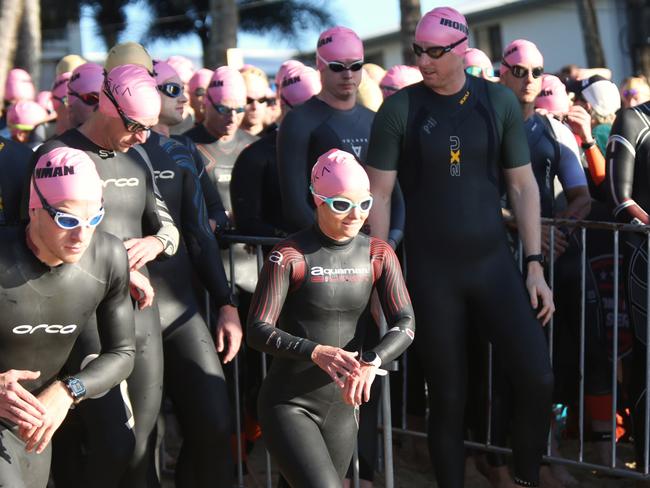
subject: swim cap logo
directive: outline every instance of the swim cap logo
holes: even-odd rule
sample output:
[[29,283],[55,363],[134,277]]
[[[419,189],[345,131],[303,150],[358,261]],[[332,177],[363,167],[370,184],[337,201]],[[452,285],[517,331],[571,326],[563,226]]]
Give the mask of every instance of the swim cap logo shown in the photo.
[[224,84],[223,80],[213,80],[215,81],[211,81],[209,85],[209,88],[216,87],[223,87],[224,85]]
[[460,176],[460,167],[461,159],[460,140],[458,136],[450,136],[450,176]]
[[122,85],[113,83],[109,80],[107,78],[106,83],[109,89],[109,91],[120,96],[126,96],[124,95],[132,96],[132,91],[131,93],[130,87],[122,87]]
[[69,83],[71,83],[80,78],[81,74],[80,73],[76,73],[70,78]]
[[519,50],[517,46],[512,47],[512,48],[505,52],[503,57],[504,59],[508,57],[510,55]]
[[283,87],[281,88],[285,88],[290,85],[300,82],[301,80],[300,76],[294,76],[296,77],[286,78],[284,79],[281,86]]
[[73,166],[58,166],[52,169],[52,162],[48,161],[45,168],[35,168],[35,178],[38,179],[48,178],[52,178],[70,175],[74,175],[75,174]]
[[548,90],[542,90],[539,94],[538,96],[544,97],[545,96],[551,96],[553,95],[553,91],[550,89],[546,89]]
[[319,48],[323,46],[332,42],[333,42],[333,40],[332,36],[329,36],[318,40],[317,47],[318,48]]
[[441,18],[440,21],[440,25],[450,27],[461,32],[466,35],[468,35],[469,31],[467,26],[461,23],[445,18]]

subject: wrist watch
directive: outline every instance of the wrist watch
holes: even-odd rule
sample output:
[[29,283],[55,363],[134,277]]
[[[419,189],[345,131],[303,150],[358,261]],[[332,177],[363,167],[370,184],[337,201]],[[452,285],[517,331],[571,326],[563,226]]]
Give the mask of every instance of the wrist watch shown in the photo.
[[74,404],[78,404],[86,395],[86,389],[82,382],[78,378],[72,377],[68,377],[62,380],[63,383],[68,390],[73,399]]
[[529,264],[531,262],[539,262],[542,267],[545,263],[545,259],[543,254],[532,254],[534,255],[529,255],[525,257],[525,264]]
[[372,351],[365,351],[361,356],[361,363],[367,365],[372,365],[378,368],[381,366],[382,362],[380,358],[376,352]]

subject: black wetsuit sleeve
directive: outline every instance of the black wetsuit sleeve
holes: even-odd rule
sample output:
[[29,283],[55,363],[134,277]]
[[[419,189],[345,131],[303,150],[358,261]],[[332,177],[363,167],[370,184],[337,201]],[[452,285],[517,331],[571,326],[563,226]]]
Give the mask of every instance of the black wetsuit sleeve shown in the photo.
[[212,300],[217,309],[229,302],[230,290],[224,268],[218,244],[208,222],[208,214],[202,191],[202,186],[195,166],[186,158],[175,158],[172,150],[171,155],[183,171],[183,184],[181,208],[181,218],[183,235],[192,264],[201,281],[210,294]]
[[201,155],[196,145],[192,140],[185,136],[182,136],[182,142],[189,150],[194,160],[206,205],[209,219],[216,221],[218,229],[223,229],[228,226],[229,220],[223,203],[217,189],[212,182],[207,172]]
[[380,170],[398,170],[402,150],[403,138],[406,129],[409,102],[407,91],[400,91],[385,100],[373,120],[368,148],[367,165]]
[[398,181],[396,181],[392,191],[391,200],[390,227],[388,238],[389,242],[394,249],[398,246],[404,236],[404,232],[406,217],[405,199],[400,185]]
[[606,161],[606,177],[608,181],[608,197],[613,208],[613,212],[617,219],[623,222],[639,221],[645,224],[649,224],[647,213],[649,209],[641,207],[633,198],[637,147],[636,143],[638,136],[642,130],[647,129],[643,114],[634,109],[628,109],[620,111],[613,125],[607,146]]
[[[239,155],[232,171],[230,187],[234,218],[238,230],[244,234],[257,236],[276,237],[285,237],[284,231],[264,221],[263,214],[264,186],[270,183],[265,181],[266,167],[269,162],[262,152],[257,149],[256,142],[246,147]],[[280,201],[275,204],[281,205]]]
[[74,376],[81,380],[87,391],[86,396],[91,397],[108,390],[129,376],[134,366],[135,346],[135,329],[134,312],[129,293],[129,275],[128,258],[125,248],[119,240],[111,236],[106,241],[108,253],[100,258],[111,264],[112,269],[107,293],[96,309],[97,328],[101,345],[101,353],[82,370]]
[[310,165],[306,162],[309,152],[311,126],[298,111],[290,111],[280,125],[278,137],[277,156],[284,218],[286,221],[288,230],[295,231],[310,227],[315,221],[314,210],[309,206],[307,198],[307,183],[309,179],[308,170],[315,162]]
[[318,344],[305,338],[295,336],[282,330],[275,326],[283,307],[285,300],[290,289],[300,286],[305,276],[305,260],[301,252],[291,245],[281,243],[270,253],[260,275],[250,308],[247,326],[247,342],[250,347],[274,356],[292,359],[310,361],[312,352]]
[[158,257],[168,257],[174,255],[178,248],[180,237],[179,232],[155,182],[153,169],[143,148],[142,151],[133,151],[131,154],[135,157],[139,157],[144,165],[149,169],[146,172],[146,182],[147,188],[145,209],[143,215],[143,229],[146,235],[153,235],[163,243],[163,251]]
[[375,285],[388,325],[388,330],[377,346],[371,349],[378,354],[383,364],[390,362],[403,353],[413,341],[415,333],[415,325],[414,314],[411,302],[397,257],[391,247],[386,243],[378,239],[372,238],[371,245],[371,256],[375,281]]

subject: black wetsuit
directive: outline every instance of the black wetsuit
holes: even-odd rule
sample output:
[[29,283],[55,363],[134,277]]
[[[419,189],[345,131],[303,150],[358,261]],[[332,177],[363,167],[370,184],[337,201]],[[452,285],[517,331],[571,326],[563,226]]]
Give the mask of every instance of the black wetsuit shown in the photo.
[[413,312],[397,258],[391,248],[384,242],[361,234],[344,242],[333,241],[313,227],[293,235],[275,247],[264,266],[252,303],[248,325],[248,344],[275,357],[260,392],[258,408],[265,443],[285,479],[295,488],[339,487],[353,453],[358,424],[356,409],[343,401],[340,389],[324,371],[311,361],[311,353],[318,344],[343,348],[349,351],[359,351],[363,343],[364,327],[358,325],[358,320],[368,303],[372,291],[376,288],[388,323],[389,331],[373,349],[385,364],[393,360],[405,350],[413,339],[415,327]]
[[34,153],[26,146],[0,136],[0,225],[8,225],[20,223],[21,218],[21,214],[20,210],[23,182],[27,180],[30,166]]
[[234,216],[237,223],[238,231],[248,235],[270,237],[283,237],[287,235],[282,209],[282,195],[280,189],[276,154],[277,128],[265,133],[261,138],[242,150],[233,168],[230,189]]
[[[133,310],[128,290],[129,277],[126,251],[120,240],[97,230],[79,263],[65,264],[52,268],[39,261],[27,244],[25,227],[19,226],[0,228],[0,255],[3,326],[0,330],[0,371],[5,372],[11,369],[41,371],[37,380],[20,382],[22,386],[36,396],[56,380],[66,362],[75,342],[95,314],[102,348],[102,353],[82,371],[72,370],[67,372],[81,380],[87,391],[87,396],[93,396],[114,386],[127,377],[133,368],[135,346]],[[15,488],[44,488],[48,482],[50,462],[50,447],[41,454],[26,453],[24,442],[17,437],[17,427],[7,420],[0,419],[0,486]],[[84,473],[78,471],[77,476],[82,477]]]
[[176,140],[187,147],[196,163],[198,169],[200,168],[199,176],[201,188],[207,209],[208,217],[217,223],[217,232],[228,227],[228,216],[225,211],[221,198],[214,184],[212,183],[203,163],[203,158],[199,150],[193,140],[184,135],[173,135],[172,139]]
[[[633,108],[621,110],[614,122],[607,147],[606,159],[609,201],[618,222],[649,223],[646,213],[650,212],[650,140],[648,136],[650,129],[650,101]],[[644,462],[646,365],[647,275],[648,258],[646,249],[647,241],[647,234],[642,232],[622,232],[621,237],[621,250],[624,257],[622,278],[625,286],[628,313],[634,332],[635,337],[632,362],[634,370],[630,394],[633,406],[634,434],[638,468],[643,469]]]
[[[158,309],[154,301],[154,306],[135,311],[136,331],[136,354],[134,371],[128,379],[128,390],[122,385],[113,389],[101,398],[83,403],[77,411],[82,420],[85,434],[87,470],[93,477],[91,485],[95,487],[133,486],[138,488],[158,485],[153,466],[153,450],[149,438],[157,419],[161,403],[163,379],[163,356],[161,331]],[[178,232],[166,206],[154,185],[153,172],[133,148],[127,153],[108,151],[96,145],[76,129],[71,129],[60,136],[47,142],[37,150],[35,160],[42,154],[56,147],[67,146],[82,150],[93,160],[104,186],[103,198],[106,215],[99,228],[123,240],[155,234],[163,243],[165,256],[174,255],[178,246]],[[88,327],[80,337],[71,356],[71,367],[80,367],[101,350],[95,327]],[[144,266],[140,271],[149,276]],[[74,486],[68,480],[64,486]]]
[[[309,191],[311,169],[321,155],[333,148],[337,148],[353,154],[363,165],[367,162],[368,143],[374,112],[358,104],[352,110],[337,110],[315,96],[289,112],[280,125],[278,140],[278,161],[285,227],[294,232],[311,226],[315,223],[314,203]],[[404,198],[397,184],[392,195],[390,227],[388,240],[394,247],[402,240],[405,214],[404,205]]]
[[429,449],[439,485],[448,488],[462,488],[464,477],[464,456],[463,441],[467,367],[466,347],[470,312],[481,320],[474,322],[500,352],[515,391],[515,410],[512,441],[515,460],[515,477],[529,483],[538,483],[539,465],[547,438],[553,382],[546,343],[541,325],[536,319],[520,274],[510,253],[500,207],[499,191],[501,170],[529,164],[530,160],[520,107],[513,93],[505,87],[469,76],[461,92],[450,96],[438,95],[422,83],[409,86],[386,99],[375,117],[369,147],[368,164],[380,170],[396,171],[406,199],[406,242],[409,263],[408,284],[419,325],[415,347],[429,387]]
[[176,487],[197,487],[231,486],[233,471],[230,446],[230,408],[225,377],[210,333],[201,313],[194,290],[188,284],[192,282],[192,269],[201,278],[201,282],[210,293],[215,314],[228,300],[230,291],[220,257],[218,244],[209,226],[199,176],[203,168],[202,161],[198,168],[189,150],[177,141],[152,132],[146,143],[140,147],[146,151],[154,169],[157,185],[175,221],[179,226],[183,239],[176,255],[166,260],[150,263],[151,282],[156,292],[163,334],[166,391],[172,400],[182,431],[183,443],[175,470]]

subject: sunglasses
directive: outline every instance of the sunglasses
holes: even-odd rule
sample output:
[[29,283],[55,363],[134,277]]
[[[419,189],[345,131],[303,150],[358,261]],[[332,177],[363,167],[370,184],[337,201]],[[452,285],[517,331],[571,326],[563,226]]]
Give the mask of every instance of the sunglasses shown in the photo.
[[247,105],[257,102],[261,104],[263,104],[268,102],[268,98],[266,97],[262,97],[257,99],[249,97],[247,97],[246,105],[247,103]]
[[238,107],[229,107],[221,104],[215,103],[208,92],[206,92],[207,98],[215,110],[221,115],[228,115],[234,112],[239,115],[245,111],[245,107],[242,106]]
[[413,50],[416,56],[419,57],[425,52],[430,58],[434,59],[438,59],[468,39],[464,37],[459,40],[453,43],[446,46],[433,46],[426,49],[419,45],[415,43],[412,44]]
[[183,92],[183,88],[180,84],[172,82],[168,82],[157,86],[158,90],[162,92],[162,93],[170,98],[178,98]]
[[204,96],[206,92],[206,89],[202,87],[195,88],[194,95],[198,97],[203,96]]
[[628,90],[623,90],[623,97],[626,98],[630,97],[635,96],[639,93],[639,90],[635,89],[626,89]]
[[324,59],[318,53],[318,58],[327,65],[330,70],[336,73],[339,73],[348,70],[353,71],[351,72],[356,72],[362,69],[363,65],[363,60],[356,61],[350,64],[351,65],[346,65],[340,62],[334,61],[331,62]]
[[68,85],[68,97],[73,96],[79,99],[86,105],[90,106],[97,105],[99,101],[99,95],[97,92],[93,92],[81,94],[73,90]]
[[465,68],[465,72],[470,75],[477,77],[481,77],[484,72],[486,76],[490,77],[494,77],[494,70],[490,68],[486,69],[476,66],[469,66]]
[[114,97],[110,91],[110,88],[107,81],[104,82],[103,92],[116,109],[121,119],[125,128],[128,132],[136,134],[137,133],[150,130],[152,126],[147,126],[128,117],[121,108]]
[[355,203],[348,199],[343,197],[327,197],[315,193],[312,185],[310,185],[310,190],[312,194],[323,201],[334,213],[341,214],[347,214],[355,208],[359,208],[360,211],[366,213],[370,211],[373,203],[373,197],[371,196],[357,203]]
[[105,213],[102,201],[102,206],[97,214],[86,220],[74,215],[63,212],[51,206],[46,200],[40,191],[33,176],[32,179],[33,185],[43,207],[54,221],[60,229],[71,230],[81,226],[93,228],[100,224],[104,217]]
[[528,76],[529,72],[531,72],[534,79],[536,79],[542,76],[544,72],[544,67],[537,67],[530,69],[517,65],[512,66],[508,64],[505,60],[502,60],[501,63],[510,70],[514,77],[519,78],[524,78]]
[[52,98],[57,101],[63,105],[67,105],[68,98],[67,96],[59,97],[52,95]]

